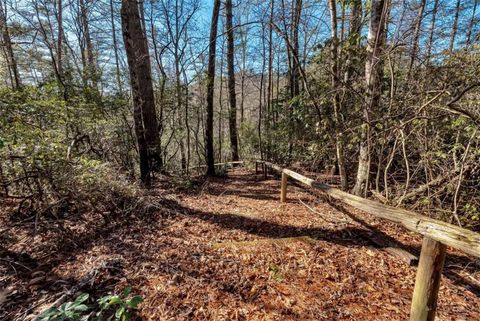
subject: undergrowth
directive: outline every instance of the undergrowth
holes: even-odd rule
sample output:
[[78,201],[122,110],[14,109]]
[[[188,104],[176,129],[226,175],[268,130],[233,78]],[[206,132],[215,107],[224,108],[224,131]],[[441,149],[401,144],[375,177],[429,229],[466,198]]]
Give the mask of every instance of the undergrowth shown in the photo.
[[144,299],[139,296],[130,296],[132,289],[128,287],[119,295],[108,295],[100,298],[91,304],[88,303],[90,296],[86,293],[82,293],[73,301],[66,302],[57,307],[51,307],[40,314],[38,318],[41,321],[86,321],[90,320],[97,321],[108,320],[127,321],[131,320],[137,307]]

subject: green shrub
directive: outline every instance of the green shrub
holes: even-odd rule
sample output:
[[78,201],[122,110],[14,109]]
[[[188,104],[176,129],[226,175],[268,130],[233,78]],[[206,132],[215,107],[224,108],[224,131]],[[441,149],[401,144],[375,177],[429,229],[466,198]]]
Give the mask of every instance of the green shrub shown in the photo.
[[138,296],[129,297],[132,289],[128,286],[122,293],[121,295],[109,295],[102,297],[96,301],[97,305],[89,306],[86,303],[90,296],[86,293],[82,293],[72,302],[68,302],[64,303],[58,307],[51,307],[39,315],[39,320],[44,321],[85,321],[89,320],[102,321],[107,316],[114,315],[114,320],[121,321],[127,321],[131,319],[133,312],[143,300],[142,297]]
[[39,317],[40,320],[45,321],[87,321],[90,315],[89,310],[91,309],[84,303],[89,299],[89,295],[85,293],[81,293],[73,302],[68,302],[64,303],[58,307],[52,307],[43,312]]
[[[126,125],[121,117],[109,117],[105,106],[92,103],[81,97],[72,97],[67,103],[58,93],[55,86],[47,84],[42,87],[26,87],[19,91],[0,88],[0,197],[17,201],[17,214],[21,220],[49,216],[58,217],[81,211],[94,210],[103,211],[122,210],[138,196],[138,188],[127,179],[133,167],[131,146],[123,147],[130,138],[126,133]],[[111,111],[120,112],[121,102],[111,100]]]

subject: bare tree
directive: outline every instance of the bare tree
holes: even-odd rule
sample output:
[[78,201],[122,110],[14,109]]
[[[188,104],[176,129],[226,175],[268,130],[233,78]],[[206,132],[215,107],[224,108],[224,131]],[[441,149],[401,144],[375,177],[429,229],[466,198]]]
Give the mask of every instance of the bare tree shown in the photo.
[[292,26],[291,30],[292,36],[292,49],[291,47],[292,55],[292,61],[291,82],[291,92],[292,98],[298,96],[300,93],[300,81],[299,83],[300,76],[299,53],[299,28],[302,9],[302,0],[295,0],[292,4]]
[[85,45],[83,54],[84,60],[84,74],[85,80],[91,82],[92,87],[96,87],[98,79],[95,57],[91,36],[89,20],[88,15],[88,0],[85,2],[87,0],[79,0],[80,14],[80,23],[82,28],[83,40]]
[[230,104],[229,115],[229,124],[230,138],[232,157],[232,161],[238,161],[239,159],[238,143],[237,124],[237,120],[236,113],[237,115],[235,81],[234,58],[234,39],[232,5],[232,0],[226,0],[225,4],[226,14],[227,43],[227,53],[228,75],[229,99]]
[[417,59],[418,49],[419,44],[418,44],[420,36],[421,26],[423,18],[423,15],[426,3],[426,0],[421,0],[418,11],[418,14],[415,21],[414,34],[413,33],[412,47],[410,57],[410,61],[408,71],[408,77],[406,78],[410,78],[415,59]]
[[358,163],[357,175],[353,192],[356,195],[364,195],[368,187],[368,183],[370,167],[370,129],[369,127],[370,111],[377,111],[380,105],[380,99],[382,87],[383,64],[382,60],[382,56],[385,39],[385,20],[388,10],[388,0],[373,0],[371,4],[369,28],[367,42],[367,57],[365,67],[365,82],[366,88],[365,103],[363,109],[364,122],[361,128],[360,149]]
[[115,72],[118,89],[120,93],[123,92],[123,88],[122,84],[120,68],[120,61],[118,49],[118,43],[117,39],[115,23],[114,14],[114,7],[113,0],[110,0],[109,5],[110,3],[110,16],[112,32],[112,37],[113,47],[115,59]]
[[58,34],[57,39],[57,67],[58,71],[62,76],[63,72],[63,54],[62,56],[63,50],[63,4],[62,0],[58,0],[57,15]]
[[13,50],[12,43],[7,23],[6,8],[3,8],[2,1],[0,0],[0,31],[2,35],[3,44],[5,48],[7,64],[11,79],[11,83],[13,88],[17,89],[21,87],[21,81],[19,72],[17,64]]
[[472,39],[473,28],[475,24],[476,14],[477,10],[477,6],[479,1],[475,0],[473,2],[473,4],[472,15],[469,23],[467,32],[466,37],[466,44],[467,46],[471,44],[472,43]]
[[329,6],[331,18],[331,48],[330,52],[331,56],[331,82],[333,89],[333,105],[335,128],[335,133],[337,161],[341,179],[341,187],[345,190],[347,187],[347,179],[345,165],[343,145],[343,139],[341,131],[341,119],[340,115],[341,111],[340,98],[340,81],[338,49],[337,23],[336,3],[335,0],[329,0]]
[[216,49],[217,34],[219,13],[220,11],[220,0],[215,0],[214,3],[211,23],[209,49],[207,76],[207,96],[206,101],[207,105],[206,110],[206,128],[205,132],[206,138],[206,153],[207,171],[207,175],[211,176],[215,175],[214,147],[213,140],[214,135],[213,126],[213,107],[214,93],[215,71]]
[[[270,122],[269,118],[271,114],[273,114],[272,106],[273,92],[273,28],[274,10],[275,0],[270,0],[269,17],[268,43],[268,74],[267,97],[267,110],[266,125],[268,131],[270,127]],[[269,148],[266,151],[266,158],[269,159]],[[268,148],[271,144],[267,144]]]
[[454,17],[451,34],[450,38],[449,51],[450,53],[453,52],[454,47],[458,30],[458,24],[461,7],[461,0],[457,0],[456,4]]
[[438,4],[439,0],[434,0],[434,4],[433,5],[431,21],[430,25],[429,36],[426,51],[426,62],[429,63],[431,56],[431,52],[433,44],[433,41],[435,29],[435,25],[437,16],[438,8]]
[[150,172],[153,170],[160,170],[163,164],[161,159],[157,117],[156,115],[152,81],[150,59],[145,31],[142,27],[138,5],[136,0],[122,0],[121,14],[123,35],[128,61],[132,91],[134,111],[135,128],[139,150],[140,160],[140,172],[142,181],[148,185],[150,182]]

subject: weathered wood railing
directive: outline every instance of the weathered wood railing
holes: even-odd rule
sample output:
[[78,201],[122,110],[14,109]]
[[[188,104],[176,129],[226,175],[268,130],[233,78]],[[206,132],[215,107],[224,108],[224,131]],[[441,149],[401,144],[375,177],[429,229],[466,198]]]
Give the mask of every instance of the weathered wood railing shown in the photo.
[[421,215],[414,212],[385,205],[378,202],[359,197],[316,181],[293,171],[265,161],[254,161],[258,172],[258,164],[262,165],[263,173],[266,178],[269,168],[281,173],[281,185],[280,202],[286,202],[288,178],[292,179],[318,190],[322,191],[330,196],[347,204],[377,217],[397,223],[409,230],[424,235],[419,263],[417,271],[412,301],[410,317],[410,321],[430,321],[435,319],[436,308],[441,276],[445,260],[447,246],[455,248],[473,256],[480,258],[480,234],[466,229]]
[[[214,165],[215,167],[228,166],[232,165],[230,166],[240,165],[244,164],[244,161],[229,161],[231,162],[215,163]],[[201,174],[201,170],[207,168],[207,165],[195,165],[197,166],[192,166],[188,168],[189,173],[191,171],[192,171],[196,170],[198,174]],[[180,171],[175,171],[171,173],[185,173],[185,170],[178,170]]]

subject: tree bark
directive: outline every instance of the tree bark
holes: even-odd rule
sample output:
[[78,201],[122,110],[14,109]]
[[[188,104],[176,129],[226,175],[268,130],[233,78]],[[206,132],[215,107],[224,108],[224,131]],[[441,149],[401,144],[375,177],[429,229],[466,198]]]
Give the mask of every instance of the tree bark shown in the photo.
[[262,64],[260,78],[259,93],[259,97],[258,122],[257,127],[259,143],[260,158],[264,160],[264,149],[262,135],[262,122],[264,118],[264,114],[263,110],[265,105],[264,103],[265,93],[264,87],[265,87],[264,83],[265,73],[266,58],[265,33],[265,29],[266,28],[262,27]]
[[436,18],[438,10],[438,1],[440,0],[434,0],[434,2],[432,12],[429,34],[429,38],[427,46],[426,59],[427,65],[429,62],[431,57],[431,53],[433,42],[433,40],[435,29]]
[[[288,62],[288,80],[290,99],[288,114],[290,125],[288,141],[288,159],[291,160],[293,155],[294,138],[298,128],[296,120],[294,116],[294,110],[298,104],[298,101],[294,99],[299,96],[300,92],[299,78],[300,72],[299,68],[300,68],[298,56],[299,50],[299,28],[302,6],[302,0],[294,0],[291,4],[291,17],[290,26],[288,26],[286,21],[284,21],[284,34],[283,36],[286,43]],[[282,14],[285,16],[285,0],[281,1]]]
[[112,30],[112,35],[113,47],[115,59],[115,63],[116,79],[119,93],[123,93],[123,88],[121,79],[120,68],[120,63],[118,51],[118,44],[116,35],[116,31],[114,15],[114,9],[113,0],[110,0],[110,11],[111,17],[110,15]]
[[418,50],[418,45],[423,17],[423,15],[426,3],[426,0],[421,0],[421,1],[417,17],[415,23],[414,33],[412,43],[412,48],[410,56],[410,61],[408,71],[408,77],[406,78],[410,79],[412,69],[414,65],[415,59],[417,58]]
[[299,61],[298,57],[299,49],[299,27],[301,15],[302,5],[302,0],[295,0],[295,2],[292,14],[293,23],[292,26],[292,39],[293,37],[292,46],[292,69],[291,78],[292,98],[298,96],[300,92],[299,77],[300,74],[299,69]]
[[[362,0],[353,0],[352,5],[350,21],[349,36],[351,38],[355,39],[354,43],[356,47],[360,45],[360,37],[362,25]],[[354,72],[353,59],[355,54],[347,51],[347,56],[345,60],[344,75],[344,81],[347,86],[351,85],[352,76]]]
[[213,128],[213,108],[214,92],[215,70],[217,30],[220,7],[220,0],[215,0],[214,3],[211,24],[209,48],[209,55],[207,75],[207,91],[206,104],[207,102],[206,114],[207,114],[205,135],[206,137],[206,151],[207,173],[208,176],[215,176],[214,155],[214,148],[213,139],[214,135]]
[[[160,79],[158,99],[159,103],[158,132],[160,144],[159,146],[159,150],[161,165],[161,171],[164,172],[164,166],[163,161],[166,157],[164,156],[161,143],[164,130],[164,108],[163,104],[165,95],[167,76],[166,72],[163,66],[162,56],[166,48],[164,47],[160,50],[159,50],[156,37],[157,33],[155,28],[153,16],[153,11],[151,12],[150,23],[155,61],[159,70],[160,74]],[[118,75],[118,81],[120,81],[119,74]],[[121,82],[119,84],[121,87]]]
[[336,153],[341,181],[341,186],[344,191],[347,187],[347,178],[345,166],[343,143],[343,137],[341,127],[341,109],[340,92],[339,94],[340,86],[339,82],[340,76],[339,69],[338,46],[337,25],[336,0],[329,0],[329,6],[331,18],[331,38],[332,36],[330,55],[331,53],[331,81],[334,92],[333,103],[336,146]]
[[220,79],[218,99],[219,108],[218,119],[218,159],[221,163],[223,160],[222,150],[223,142],[223,99],[224,77],[224,66],[223,59],[225,55],[225,40],[223,39],[222,41],[220,55],[220,75],[219,73]]
[[449,49],[449,52],[452,53],[455,45],[456,36],[458,31],[458,23],[461,6],[461,0],[457,0],[454,19],[451,33]]
[[[35,13],[37,20],[38,25],[38,29],[43,38],[43,41],[47,48],[50,55],[52,67],[57,81],[59,86],[63,93],[63,97],[66,102],[69,98],[69,91],[66,84],[58,70],[57,66],[57,60],[56,45],[54,41],[54,36],[52,32],[53,28],[49,16],[49,11],[46,6],[40,7],[37,2],[32,2]],[[49,25],[46,28],[44,24],[45,23],[40,14],[42,12],[44,12],[47,18],[45,22]],[[47,33],[47,29],[49,30]]]
[[[270,0],[269,35],[268,58],[268,77],[267,100],[267,108],[265,118],[265,125],[268,133],[270,126],[270,119],[273,114],[272,106],[273,90],[273,20],[275,0]],[[265,151],[265,158],[268,159],[270,158],[270,141],[267,142],[267,147]]]
[[238,161],[239,159],[238,143],[237,122],[236,92],[235,88],[236,84],[235,81],[234,58],[234,41],[232,5],[232,0],[226,0],[225,4],[226,14],[227,48],[228,81],[230,109],[229,110],[229,124],[230,138],[232,161]]
[[140,157],[141,180],[146,184],[150,184],[150,171],[154,170],[157,171],[163,167],[160,151],[160,144],[158,132],[158,123],[156,114],[151,73],[151,67],[146,36],[141,24],[139,9],[136,0],[122,0],[121,14],[123,35],[129,68],[133,100],[135,125]]
[[361,138],[357,174],[355,185],[352,192],[359,197],[364,194],[367,188],[367,183],[369,176],[370,161],[369,154],[369,141],[370,137],[369,118],[370,111],[377,111],[380,106],[380,99],[382,87],[381,82],[383,75],[383,69],[382,56],[385,38],[385,18],[387,14],[388,1],[384,0],[372,0],[371,7],[371,15],[367,40],[367,56],[365,68],[366,96],[363,111],[364,122],[361,128]]
[[[241,63],[240,84],[241,93],[240,91],[240,123],[243,124],[245,120],[245,87],[247,75],[247,70],[246,66],[247,58],[247,46],[248,30],[248,26],[243,29],[242,27],[240,34]],[[241,25],[241,16],[239,16],[239,25]]]
[[475,24],[475,19],[478,1],[474,0],[474,5],[472,11],[472,15],[470,20],[469,25],[467,32],[466,39],[466,44],[467,46],[471,45],[471,40],[472,36],[473,28]]
[[5,13],[1,0],[0,2],[0,31],[2,35],[3,44],[5,47],[7,62],[9,70],[12,76],[12,88],[18,89],[22,86],[17,64],[13,50],[9,29],[7,24],[6,11]]
[[85,43],[85,58],[84,74],[85,80],[90,81],[92,87],[96,87],[98,80],[97,70],[95,62],[94,50],[90,32],[90,29],[88,15],[88,9],[86,5],[85,0],[80,0],[80,18],[81,24],[83,31],[83,35]]
[[62,0],[58,0],[58,5],[57,22],[58,26],[57,47],[57,68],[60,75],[63,75],[63,54],[62,56],[63,50],[63,4]]

